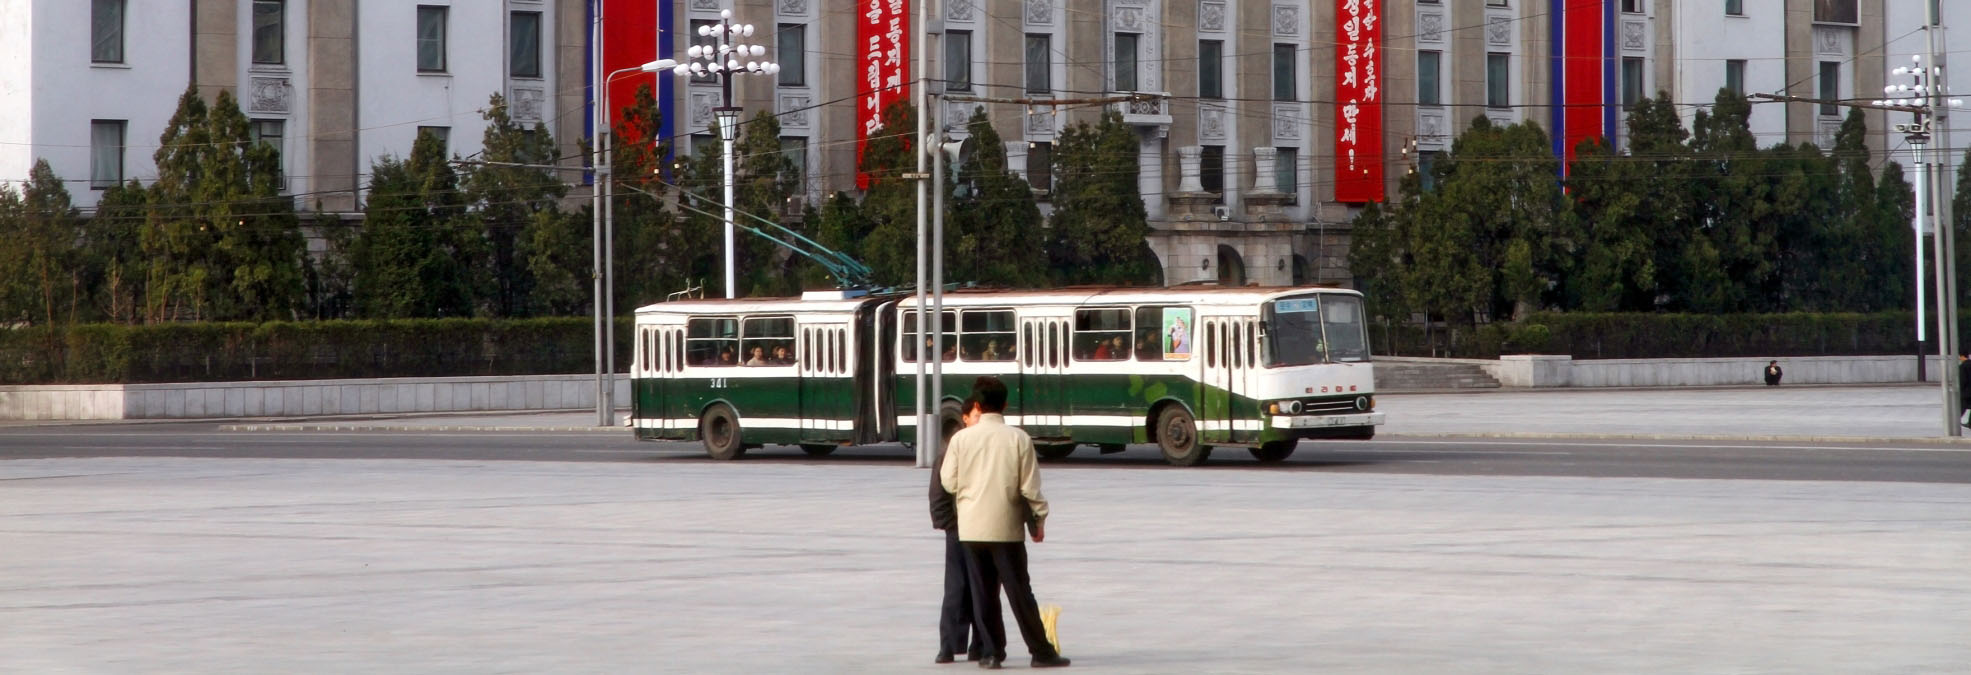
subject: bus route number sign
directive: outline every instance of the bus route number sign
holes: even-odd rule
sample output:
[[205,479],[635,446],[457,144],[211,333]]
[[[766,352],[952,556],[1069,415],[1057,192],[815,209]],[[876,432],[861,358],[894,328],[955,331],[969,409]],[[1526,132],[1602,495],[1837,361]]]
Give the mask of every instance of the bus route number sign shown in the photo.
[[1279,313],[1311,313],[1318,312],[1319,308],[1318,299],[1298,299],[1296,300],[1280,300],[1275,305],[1275,311]]

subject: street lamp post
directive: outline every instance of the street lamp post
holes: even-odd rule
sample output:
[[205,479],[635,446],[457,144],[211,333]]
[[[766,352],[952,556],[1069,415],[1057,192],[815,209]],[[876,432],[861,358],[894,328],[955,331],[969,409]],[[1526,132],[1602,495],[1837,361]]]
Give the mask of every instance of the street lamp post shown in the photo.
[[677,75],[716,76],[721,81],[722,105],[715,110],[718,132],[723,145],[724,241],[724,274],[725,298],[735,298],[734,241],[735,162],[734,151],[741,108],[733,103],[733,78],[740,75],[774,75],[780,71],[779,64],[757,59],[766,53],[763,45],[734,44],[734,38],[752,37],[756,28],[750,24],[732,24],[732,10],[721,10],[721,23],[701,26],[698,30],[698,36],[716,38],[713,44],[691,46],[686,53],[692,59],[689,64],[676,66]]
[[1893,84],[1883,87],[1887,98],[1871,102],[1878,106],[1909,110],[1913,116],[1913,122],[1893,125],[1895,129],[1906,134],[1906,141],[1913,147],[1918,177],[1915,187],[1915,215],[1912,223],[1917,252],[1915,261],[1917,329],[1918,343],[1924,340],[1924,317],[1922,239],[1929,221],[1937,277],[1939,380],[1942,384],[1945,433],[1950,436],[1961,435],[1959,417],[1957,371],[1950,359],[1956,350],[1953,248],[1948,223],[1942,222],[1945,200],[1941,178],[1945,163],[1950,160],[1947,149],[1939,149],[1944,162],[1935,162],[1926,156],[1925,149],[1931,139],[1931,130],[1939,128],[1940,112],[1961,104],[1959,99],[1946,99],[1947,90],[1943,83],[1943,68],[1933,62],[1926,67],[1923,55],[1911,56],[1912,65],[1891,70],[1893,75],[1911,77],[1911,84]]

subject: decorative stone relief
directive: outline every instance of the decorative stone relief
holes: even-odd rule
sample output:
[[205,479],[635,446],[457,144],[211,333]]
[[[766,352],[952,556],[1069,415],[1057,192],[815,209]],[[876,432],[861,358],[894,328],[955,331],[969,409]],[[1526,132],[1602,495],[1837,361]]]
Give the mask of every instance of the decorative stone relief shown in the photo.
[[252,77],[248,109],[253,112],[284,113],[290,112],[290,104],[291,88],[287,77]]
[[1114,9],[1113,25],[1119,30],[1127,32],[1137,32],[1143,30],[1144,18],[1144,10],[1140,7],[1131,7],[1119,6]]
[[1275,4],[1272,8],[1272,17],[1273,31],[1276,36],[1291,37],[1298,35],[1299,25],[1299,8],[1294,5]]
[[1646,24],[1642,21],[1625,21],[1622,25],[1622,45],[1625,50],[1646,50]]
[[1484,114],[1491,123],[1498,126],[1510,126],[1518,122],[1516,113],[1512,110],[1497,110],[1487,109]]
[[809,0],[781,0],[778,4],[778,13],[783,15],[806,16],[809,14]]
[[544,90],[537,88],[514,88],[511,93],[510,100],[511,118],[517,122],[537,122],[542,121],[542,108],[546,97]]
[[720,0],[691,0],[690,8],[696,10],[710,10],[715,12],[721,8],[720,4]]
[[1489,45],[1505,46],[1510,44],[1512,19],[1507,16],[1494,15],[1487,18],[1486,40]]
[[694,91],[689,94],[689,105],[691,130],[694,134],[703,131],[712,131],[713,117],[713,109],[719,105],[719,95],[714,92],[698,92]]
[[1443,14],[1425,13],[1418,16],[1419,33],[1418,42],[1441,43],[1443,39]]
[[1025,132],[1030,137],[1051,137],[1055,130],[1055,114],[1052,109],[1041,108],[1039,109],[1030,109],[1025,116]]
[[1846,51],[1843,37],[1850,29],[1837,27],[1823,26],[1814,26],[1816,53],[1826,55],[1845,55]]
[[1832,120],[1823,120],[1819,123],[1817,143],[1823,147],[1832,147],[1842,125],[1840,121]]
[[948,132],[958,136],[967,133],[965,129],[975,109],[983,105],[977,102],[965,101],[952,101],[946,100],[943,121]]
[[808,94],[784,94],[779,96],[778,105],[779,119],[783,127],[792,129],[801,128],[808,128],[810,124],[809,118],[812,96]]
[[972,0],[947,0],[947,20],[969,22],[975,18],[975,7]]
[[1272,111],[1273,115],[1272,136],[1277,141],[1287,141],[1298,140],[1301,136],[1301,126],[1308,121],[1299,104],[1289,103],[1275,105]]
[[1052,25],[1054,12],[1052,0],[1026,0],[1024,16],[1026,24],[1036,26],[1045,26]]
[[1200,103],[1198,110],[1199,136],[1201,140],[1224,141],[1228,135],[1225,120],[1227,109],[1221,105]]
[[1447,137],[1445,133],[1445,117],[1443,112],[1418,112],[1418,127],[1417,131],[1420,143],[1442,143]]
[[1206,0],[1200,3],[1199,18],[1199,31],[1221,32],[1225,30],[1226,3]]

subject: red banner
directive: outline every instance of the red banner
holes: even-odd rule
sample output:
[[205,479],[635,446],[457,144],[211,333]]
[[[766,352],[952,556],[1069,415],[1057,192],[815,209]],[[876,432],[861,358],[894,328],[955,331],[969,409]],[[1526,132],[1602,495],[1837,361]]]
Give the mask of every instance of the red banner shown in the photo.
[[[881,113],[885,107],[908,96],[909,58],[909,0],[862,0],[857,32],[857,44],[859,72],[856,134],[857,142],[857,164],[859,168],[868,138],[884,126]],[[868,187],[868,175],[857,172],[857,186],[864,189]]]
[[1577,146],[1586,140],[1603,137],[1604,89],[1603,75],[1604,55],[1604,12],[1606,0],[1566,0],[1564,11],[1565,44],[1564,51],[1564,167],[1570,166],[1576,155]]
[[1337,52],[1337,81],[1335,131],[1335,200],[1341,202],[1381,202],[1385,197],[1382,121],[1381,19],[1377,0],[1337,0],[1338,39]]

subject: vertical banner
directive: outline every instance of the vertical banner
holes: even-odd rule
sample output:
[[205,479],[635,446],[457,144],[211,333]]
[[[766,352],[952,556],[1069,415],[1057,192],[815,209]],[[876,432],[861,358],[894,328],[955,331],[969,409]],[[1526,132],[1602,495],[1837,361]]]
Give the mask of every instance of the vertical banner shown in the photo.
[[1338,39],[1335,135],[1335,200],[1341,202],[1381,202],[1385,197],[1382,121],[1381,24],[1377,0],[1337,0]]
[[[636,67],[655,59],[669,45],[660,43],[661,16],[658,4],[625,0],[603,0],[602,48],[603,62],[599,72],[606,74],[622,69]],[[639,87],[650,86],[662,106],[672,76],[669,70],[661,73],[627,73],[619,75],[608,83],[607,99],[611,110],[607,111],[605,129],[612,129],[623,122],[622,109],[635,104],[635,93]],[[543,59],[551,59],[551,55],[543,55]]]
[[859,70],[857,103],[856,152],[858,170],[856,176],[857,188],[867,189],[869,183],[868,176],[859,170],[868,139],[886,125],[881,117],[882,109],[908,96],[909,48],[909,0],[861,0],[856,46]]
[[1579,143],[1604,136],[1603,129],[1605,98],[1604,76],[1606,60],[1603,42],[1607,7],[1613,5],[1612,0],[1564,0],[1564,71],[1564,117],[1561,135],[1564,145],[1562,156],[1564,171],[1573,162]]

